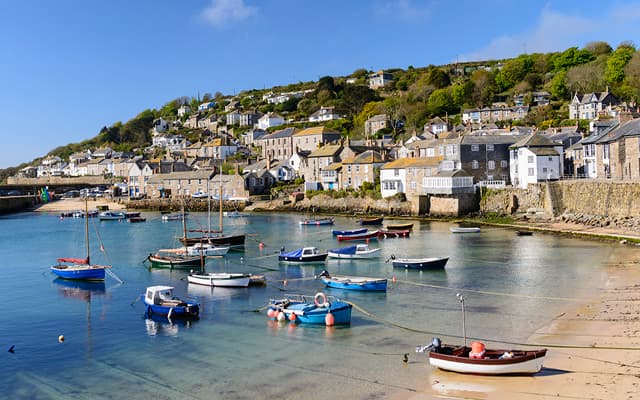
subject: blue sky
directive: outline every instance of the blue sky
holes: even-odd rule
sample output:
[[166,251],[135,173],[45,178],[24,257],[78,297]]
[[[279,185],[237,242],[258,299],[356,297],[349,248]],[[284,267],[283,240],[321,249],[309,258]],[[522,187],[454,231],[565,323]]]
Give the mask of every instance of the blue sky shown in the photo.
[[456,61],[513,57],[523,53],[561,51],[572,46],[581,47],[592,41],[606,41],[614,48],[623,41],[638,43],[640,24],[640,1],[556,0],[552,1],[462,0],[322,0],[146,0],[72,1],[27,0],[4,2],[0,16],[0,136],[0,168],[18,165],[44,155],[56,147],[94,137],[102,127],[130,119],[145,109],[159,107],[177,97],[219,92],[233,94],[243,90],[314,80],[326,75],[345,76],[359,68],[374,70],[444,64]]

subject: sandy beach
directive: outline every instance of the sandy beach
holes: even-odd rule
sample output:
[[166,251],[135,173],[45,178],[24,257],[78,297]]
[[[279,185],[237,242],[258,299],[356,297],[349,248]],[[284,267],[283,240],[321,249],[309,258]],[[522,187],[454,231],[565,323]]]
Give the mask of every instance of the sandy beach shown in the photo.
[[[581,304],[567,304],[567,310],[539,328],[527,343],[535,347],[547,347],[548,351],[543,370],[534,376],[517,376],[495,377],[473,376],[440,371],[429,367],[423,381],[416,383],[417,392],[399,394],[398,399],[514,399],[534,400],[547,399],[631,399],[639,397],[640,389],[640,284],[640,247],[612,242],[612,253],[604,276],[593,277],[603,282],[599,290],[593,293],[591,300]],[[553,232],[586,235],[610,235],[623,241],[627,238],[640,238],[637,232],[625,232],[610,228],[595,228],[571,224],[546,222],[533,224],[533,228]],[[65,199],[41,205],[35,210],[41,212],[57,212],[84,209],[83,199]],[[107,199],[89,200],[89,210],[99,205],[108,205],[111,210],[125,209],[124,205]],[[508,344],[491,343],[491,345],[508,348]],[[425,363],[425,357],[418,357]]]

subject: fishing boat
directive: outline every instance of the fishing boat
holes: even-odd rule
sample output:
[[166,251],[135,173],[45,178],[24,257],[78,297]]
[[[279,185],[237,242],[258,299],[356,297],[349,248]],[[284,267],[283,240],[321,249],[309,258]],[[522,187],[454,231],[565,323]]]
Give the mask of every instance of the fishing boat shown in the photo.
[[391,259],[393,267],[399,268],[412,269],[444,269],[445,266],[449,258],[447,257],[416,258],[397,258],[393,255],[391,255],[387,262]]
[[[85,244],[86,254],[85,258],[58,258],[57,260],[58,264],[51,267],[51,271],[60,278],[75,280],[98,281],[104,281],[106,269],[111,268],[111,266],[99,265],[91,264],[90,259],[90,246],[89,235],[88,218],[85,218]],[[85,198],[85,213],[87,209],[87,202]]]
[[279,261],[287,262],[304,263],[317,263],[324,262],[329,254],[325,252],[320,252],[317,247],[305,247],[286,253],[283,246],[278,257]]
[[98,218],[99,216],[100,221],[113,220],[121,220],[126,218],[126,217],[124,212],[112,211],[102,211],[104,212],[100,212]]
[[331,275],[328,271],[324,270],[316,277],[323,281],[327,287],[341,289],[363,291],[387,291],[387,279],[383,278],[376,278],[352,276],[340,275]]
[[387,224],[384,229],[391,230],[403,231],[406,230],[412,230],[414,224],[412,223],[406,223],[402,224]]
[[440,338],[434,338],[429,346],[419,346],[415,351],[427,353],[430,365],[445,370],[462,373],[488,375],[523,374],[535,374],[542,369],[547,349],[526,350],[500,349],[487,349],[482,342],[472,342],[470,347],[441,344]]
[[327,296],[321,292],[317,292],[314,297],[302,295],[288,295],[283,298],[269,300],[269,307],[267,313],[267,317],[281,321],[288,321],[297,323],[318,324],[329,326],[338,325],[349,325],[351,321],[351,316],[352,304],[336,299],[332,296]]
[[173,296],[173,291],[174,287],[158,285],[147,287],[146,293],[141,296],[147,307],[146,312],[148,316],[155,315],[165,315],[169,318],[198,318],[200,305],[195,302],[183,300]]
[[139,217],[141,216],[141,213],[138,211],[125,211],[124,214],[127,219]]
[[363,218],[362,217],[359,221],[360,225],[381,225],[383,221],[384,217],[382,215],[381,217]]
[[333,236],[342,235],[351,235],[364,233],[368,231],[368,228],[356,228],[358,229],[344,230],[332,230],[332,234]]
[[[165,268],[176,269],[187,268],[202,267],[204,263],[204,258],[202,254],[194,255],[189,255],[187,246],[179,248],[160,249],[154,254],[149,254],[147,259],[150,263],[152,268]],[[186,235],[186,219],[183,205],[182,220],[182,224],[184,235]]]
[[228,287],[249,287],[251,274],[239,273],[200,273],[191,271],[187,278],[189,283],[209,286]]
[[378,230],[378,237],[381,238],[407,238],[410,236],[411,230],[386,230],[380,229],[382,230]]
[[186,254],[194,256],[201,255],[209,257],[218,256],[222,256],[228,253],[231,247],[227,246],[220,246],[210,243],[197,243],[192,246],[186,247]]
[[130,223],[134,223],[145,222],[146,220],[146,218],[140,216],[136,216],[134,217],[129,217],[128,220]]
[[361,241],[378,240],[379,230],[371,231],[367,230],[363,233],[347,235],[337,235],[336,238],[339,241]]
[[306,218],[300,221],[299,222],[300,225],[333,225],[336,218],[332,217],[327,217],[325,218],[317,218],[308,219]]
[[519,236],[532,236],[533,234],[533,232],[529,230],[517,230],[516,233]]
[[382,248],[371,248],[366,244],[356,244],[350,246],[328,250],[328,257],[332,258],[345,259],[366,259],[379,257]]
[[478,233],[481,231],[480,227],[451,227],[449,228],[452,233]]

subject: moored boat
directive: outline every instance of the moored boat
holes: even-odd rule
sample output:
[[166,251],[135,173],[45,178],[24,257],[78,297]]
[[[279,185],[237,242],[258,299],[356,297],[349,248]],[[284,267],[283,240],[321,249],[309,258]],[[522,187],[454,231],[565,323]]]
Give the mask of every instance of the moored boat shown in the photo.
[[463,373],[487,375],[526,374],[535,374],[542,369],[547,349],[523,350],[487,349],[482,342],[473,342],[470,347],[465,346],[443,345],[438,338],[434,338],[430,345],[417,347],[416,351],[427,353],[430,365],[445,370]]
[[239,273],[206,273],[202,272],[200,273],[191,271],[187,278],[189,283],[209,286],[226,287],[248,287],[251,279],[251,274]]
[[416,258],[397,258],[392,254],[388,261],[391,260],[393,267],[399,268],[412,269],[444,269],[445,266],[449,258],[447,257]]
[[285,252],[283,247],[278,257],[279,261],[287,262],[304,263],[320,263],[325,261],[329,253],[324,252],[320,252],[317,247],[305,247],[289,252]]
[[333,225],[335,218],[333,217],[327,217],[325,218],[320,218],[316,219],[316,218],[309,219],[305,218],[298,223],[301,225]]
[[480,227],[451,227],[449,228],[452,233],[478,233],[481,231]]
[[154,315],[165,315],[169,318],[198,318],[200,305],[195,302],[183,300],[177,297],[173,296],[173,291],[174,287],[158,285],[147,287],[145,294],[141,296],[147,307],[146,312],[148,316]]
[[324,293],[320,292],[314,296],[296,295],[288,295],[284,298],[274,299],[270,300],[267,314],[269,318],[281,321],[288,321],[297,323],[318,324],[329,326],[338,325],[349,325],[351,321],[351,315],[352,305],[331,296],[326,296]]
[[529,236],[533,235],[533,231],[527,230],[517,230],[516,233],[519,236]]
[[363,291],[387,291],[387,278],[375,278],[354,276],[336,275],[329,274],[325,269],[318,276],[327,287],[341,289]]
[[384,230],[380,229],[382,230],[378,230],[378,237],[381,238],[407,238],[410,236],[411,230]]
[[126,217],[124,212],[114,211],[102,211],[104,212],[100,212],[98,217],[101,221],[112,220],[121,220],[126,218]]
[[203,263],[201,256],[192,256],[176,253],[176,249],[160,249],[154,254],[149,254],[147,259],[150,263],[152,268],[168,268],[172,269],[189,268],[200,267]]
[[361,218],[359,221],[360,225],[381,225],[383,221],[384,217],[382,215],[381,217]]
[[349,246],[328,250],[328,257],[332,258],[347,259],[365,259],[379,257],[382,248],[371,248],[366,244],[356,244]]
[[332,234],[333,236],[342,235],[351,235],[364,233],[368,231],[368,228],[356,228],[358,229],[344,230],[332,230]]
[[414,224],[412,223],[406,223],[402,224],[386,224],[385,229],[393,231],[394,230],[399,231],[408,230],[412,230]]
[[186,254],[193,256],[201,255],[210,257],[217,256],[222,256],[228,253],[231,247],[227,246],[221,246],[209,243],[197,243],[192,246],[186,247]]
[[336,238],[339,241],[359,241],[378,240],[379,230],[371,231],[367,231],[363,233],[344,235],[337,235]]

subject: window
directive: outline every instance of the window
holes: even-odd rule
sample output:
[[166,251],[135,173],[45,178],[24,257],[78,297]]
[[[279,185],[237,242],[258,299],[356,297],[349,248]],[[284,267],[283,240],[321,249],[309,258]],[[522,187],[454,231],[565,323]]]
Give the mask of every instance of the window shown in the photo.
[[479,167],[479,162],[476,160],[472,160],[472,169],[478,169]]
[[528,168],[528,176],[535,176],[534,169],[535,168]]
[[347,173],[351,173],[351,165],[348,165],[347,168]]
[[508,166],[508,162],[505,160],[501,160],[500,163],[500,167],[503,168],[507,168]]
[[435,156],[435,149],[433,148],[427,148],[426,151],[426,155],[429,157],[431,157]]
[[543,174],[546,174],[547,172],[547,168],[545,167],[544,166],[542,170]]
[[368,165],[364,165],[364,173],[368,173],[369,172],[368,169]]
[[361,166],[357,165],[355,167],[355,172],[358,173],[360,172],[360,167]]
[[552,157],[550,155],[548,158],[548,161],[552,161]]
[[479,145],[475,144],[473,145],[471,145],[471,150],[472,152],[476,152],[479,151]]
[[490,151],[493,152],[494,150],[494,145],[492,144],[487,144],[486,147],[486,151]]
[[489,160],[487,166],[488,170],[494,170],[495,168],[495,161],[491,160]]
[[398,176],[400,175],[399,173],[399,169],[394,169],[394,176]]
[[439,146],[439,155],[444,155],[444,146]]
[[528,156],[528,162],[529,164],[533,164],[534,162],[534,157],[532,156]]
[[396,181],[383,181],[382,184],[384,190],[396,190]]
[[412,191],[416,191],[417,189],[417,183],[415,181],[411,181],[410,186],[412,190]]

